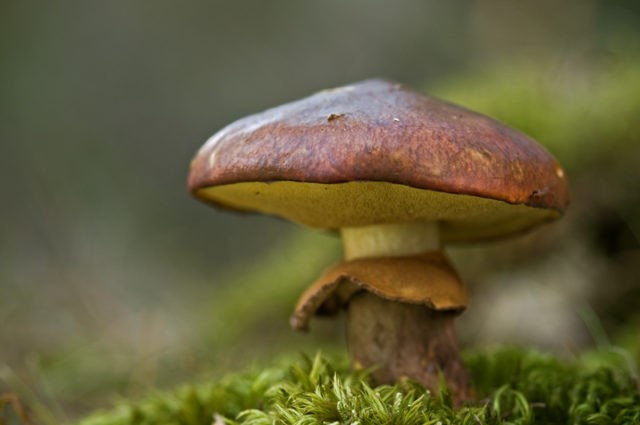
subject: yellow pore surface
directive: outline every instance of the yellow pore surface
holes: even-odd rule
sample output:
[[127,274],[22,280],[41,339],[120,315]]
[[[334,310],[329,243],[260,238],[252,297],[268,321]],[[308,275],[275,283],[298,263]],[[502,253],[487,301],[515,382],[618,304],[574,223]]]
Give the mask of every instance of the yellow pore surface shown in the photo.
[[417,221],[436,221],[440,223],[440,234],[442,242],[456,242],[499,237],[524,231],[540,223],[560,216],[557,211],[512,204],[501,201],[474,196],[456,194],[420,189],[394,183],[366,181],[326,184],[286,181],[270,182],[244,182],[203,188],[197,191],[198,197],[232,209],[278,216],[310,227],[336,230],[342,228],[387,223],[399,223]]

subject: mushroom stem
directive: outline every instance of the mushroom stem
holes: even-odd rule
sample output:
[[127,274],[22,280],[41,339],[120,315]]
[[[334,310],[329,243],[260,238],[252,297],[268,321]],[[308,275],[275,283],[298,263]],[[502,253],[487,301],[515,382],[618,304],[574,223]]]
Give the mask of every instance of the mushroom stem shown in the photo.
[[440,373],[444,377],[455,405],[471,397],[469,377],[462,363],[459,353],[454,324],[455,313],[447,311],[434,311],[422,305],[390,301],[363,290],[349,301],[347,324],[347,341],[354,369],[373,368],[372,377],[376,384],[391,384],[407,378],[418,381],[427,388],[437,392],[440,386]]
[[[354,368],[375,368],[371,376],[376,384],[389,384],[408,378],[415,380],[434,391],[439,388],[441,373],[449,388],[456,405],[470,396],[469,378],[460,358],[454,323],[456,312],[434,310],[423,304],[387,300],[367,291],[361,291],[348,301],[347,339]],[[399,257],[440,250],[440,244],[438,223],[434,221],[385,224],[345,228],[341,230],[346,261],[361,258]]]
[[364,226],[342,228],[341,233],[343,242],[345,259],[350,260],[358,258],[393,257],[417,254],[440,249],[439,227],[437,221],[417,221],[413,222],[390,224],[380,224]]

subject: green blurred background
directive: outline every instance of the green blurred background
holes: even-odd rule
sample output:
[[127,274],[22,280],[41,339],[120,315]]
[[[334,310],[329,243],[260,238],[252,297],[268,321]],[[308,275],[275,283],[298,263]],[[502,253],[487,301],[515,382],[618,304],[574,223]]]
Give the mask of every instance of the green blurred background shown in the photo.
[[495,117],[537,138],[565,165],[572,189],[572,208],[563,220],[517,239],[474,246],[450,247],[449,252],[473,292],[473,304],[458,322],[463,345],[522,344],[569,355],[592,345],[619,344],[640,352],[640,3],[634,0],[582,0],[519,2],[504,0],[435,0],[217,1],[1,1],[0,14],[0,391],[17,392],[46,423],[61,423],[121,397],[133,397],[182,382],[210,378],[252,363],[263,364],[283,353],[343,350],[342,320],[313,322],[310,335],[294,334],[286,321],[299,293],[323,269],[340,258],[340,243],[334,237],[271,218],[218,212],[188,197],[185,187],[189,161],[201,144],[213,133],[234,119],[334,86],[378,76],[394,79]]

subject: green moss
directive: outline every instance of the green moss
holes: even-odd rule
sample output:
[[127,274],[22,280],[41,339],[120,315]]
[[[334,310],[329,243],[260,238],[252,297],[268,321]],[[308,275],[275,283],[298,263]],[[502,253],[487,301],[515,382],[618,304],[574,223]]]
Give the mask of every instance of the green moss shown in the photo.
[[186,387],[171,393],[157,394],[137,403],[124,404],[108,412],[98,413],[82,421],[78,425],[140,425],[171,424],[179,425],[242,424],[472,424],[640,424],[640,395],[637,378],[623,357],[609,352],[593,353],[566,362],[548,355],[514,349],[504,349],[489,353],[473,353],[466,357],[478,393],[477,402],[455,409],[445,390],[435,395],[410,381],[393,386],[370,387],[365,374],[350,372],[344,362],[330,361],[320,355],[262,370],[229,376],[218,382]]

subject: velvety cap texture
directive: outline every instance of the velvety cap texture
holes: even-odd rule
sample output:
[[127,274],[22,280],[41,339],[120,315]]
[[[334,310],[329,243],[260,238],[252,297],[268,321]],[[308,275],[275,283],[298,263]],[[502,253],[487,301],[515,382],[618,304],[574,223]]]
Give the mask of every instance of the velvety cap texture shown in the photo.
[[[192,161],[188,185],[192,193],[209,203],[226,208],[280,215],[289,218],[288,207],[272,206],[273,199],[267,199],[263,208],[262,200],[249,198],[267,193],[260,190],[275,182],[288,182],[318,184],[323,186],[357,182],[381,182],[421,190],[493,200],[508,204],[523,206],[549,211],[543,214],[533,213],[534,219],[509,227],[509,233],[558,216],[568,204],[568,190],[563,170],[550,154],[530,138],[490,118],[385,80],[369,80],[348,86],[322,91],[311,96],[234,122],[211,137]],[[317,227],[369,224],[374,218],[367,216],[366,220],[340,217],[325,224],[318,218],[307,220],[299,213],[290,219]],[[424,219],[448,220],[443,212]],[[477,215],[472,204],[467,215]],[[412,203],[402,209],[413,209]],[[408,219],[422,219],[419,215]]]

